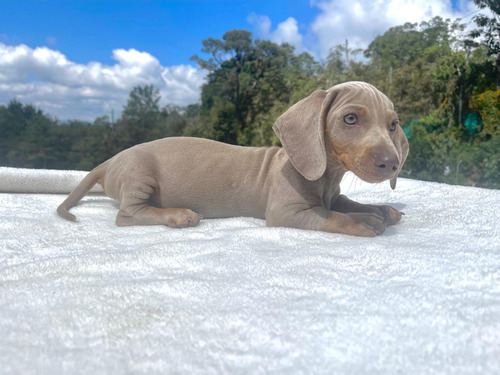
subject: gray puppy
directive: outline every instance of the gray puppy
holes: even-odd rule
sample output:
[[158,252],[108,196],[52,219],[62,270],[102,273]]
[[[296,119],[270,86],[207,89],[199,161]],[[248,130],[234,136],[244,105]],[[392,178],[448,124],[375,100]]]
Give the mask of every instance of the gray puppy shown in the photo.
[[97,183],[101,184],[105,193],[110,197],[120,201],[120,209],[115,220],[118,226],[163,224],[172,227],[196,226],[202,217],[213,218],[244,216],[265,219],[268,226],[280,226],[364,236],[374,236],[383,232],[386,226],[397,223],[401,218],[402,213],[389,206],[366,205],[355,202],[340,194],[339,184],[346,171],[351,171],[365,181],[375,183],[390,179],[391,187],[395,188],[397,176],[408,154],[409,146],[391,101],[372,85],[362,82],[348,82],[325,90],[317,91],[294,105],[278,118],[273,128],[284,147],[259,148],[235,146],[204,139],[182,137],[162,139],[138,145],[123,151],[92,170],[57,209],[58,215],[69,220],[77,220],[69,211]]

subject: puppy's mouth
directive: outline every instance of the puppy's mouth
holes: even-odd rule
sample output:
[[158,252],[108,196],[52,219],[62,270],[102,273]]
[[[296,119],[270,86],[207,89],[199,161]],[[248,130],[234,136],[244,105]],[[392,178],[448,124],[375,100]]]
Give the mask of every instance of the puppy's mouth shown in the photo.
[[371,169],[367,166],[371,163],[362,157],[354,158],[349,157],[349,154],[345,153],[343,154],[334,154],[334,157],[338,164],[344,169],[352,172],[358,177],[364,181],[370,183],[379,183],[388,180],[392,179],[398,172],[396,171],[389,175],[379,172],[377,167],[374,163]]
[[359,178],[366,182],[373,183],[379,183],[388,180],[392,179],[397,173],[396,171],[390,175],[381,174],[377,172],[375,164],[372,168],[367,168],[365,164],[362,160],[355,159],[353,163],[346,163],[348,167],[347,169],[354,173]]

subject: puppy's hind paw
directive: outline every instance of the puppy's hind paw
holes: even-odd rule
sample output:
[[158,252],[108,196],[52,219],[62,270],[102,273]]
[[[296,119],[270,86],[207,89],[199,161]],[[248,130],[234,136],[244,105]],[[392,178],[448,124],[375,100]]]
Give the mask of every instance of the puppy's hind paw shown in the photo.
[[166,223],[169,227],[176,228],[181,228],[192,227],[197,226],[202,218],[202,216],[196,213],[189,209],[181,208],[170,208],[165,210],[166,218]]

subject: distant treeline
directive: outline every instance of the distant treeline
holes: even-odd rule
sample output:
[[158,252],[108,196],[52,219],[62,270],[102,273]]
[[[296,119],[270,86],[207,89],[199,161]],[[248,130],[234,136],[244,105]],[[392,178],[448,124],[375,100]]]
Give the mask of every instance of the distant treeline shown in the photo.
[[13,100],[6,106],[0,106],[0,165],[20,167],[89,170],[121,150],[136,144],[163,137],[183,135],[205,137],[235,144],[257,146],[278,144],[278,139],[273,133],[272,126],[277,117],[294,103],[318,89],[324,89],[345,81],[360,80],[374,84],[393,100],[410,143],[410,154],[402,173],[403,177],[496,188],[500,188],[500,39],[490,35],[500,36],[500,26],[496,20],[476,15],[477,30],[466,34],[464,24],[436,17],[426,22],[395,27],[375,38],[365,51],[351,49],[347,41],[333,48],[326,60],[319,63],[308,53],[295,54],[292,46],[285,44],[280,45],[264,40],[254,40],[249,31],[235,30],[226,32],[221,39],[209,38],[203,42],[202,52],[209,55],[209,59],[192,56],[199,66],[209,71],[207,83],[202,86],[201,103],[182,108],[171,106],[159,108],[160,92],[152,86],[138,86],[133,89],[119,119],[113,124],[107,116],[97,118],[92,124],[76,120],[62,124],[32,106]]

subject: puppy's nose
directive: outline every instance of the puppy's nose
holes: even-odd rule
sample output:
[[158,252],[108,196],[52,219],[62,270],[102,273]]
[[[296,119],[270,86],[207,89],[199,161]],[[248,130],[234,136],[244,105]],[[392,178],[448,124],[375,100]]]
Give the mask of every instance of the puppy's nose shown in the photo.
[[383,176],[390,176],[398,170],[399,165],[399,161],[398,157],[395,153],[391,152],[379,152],[374,155],[374,163],[377,168],[378,173]]

